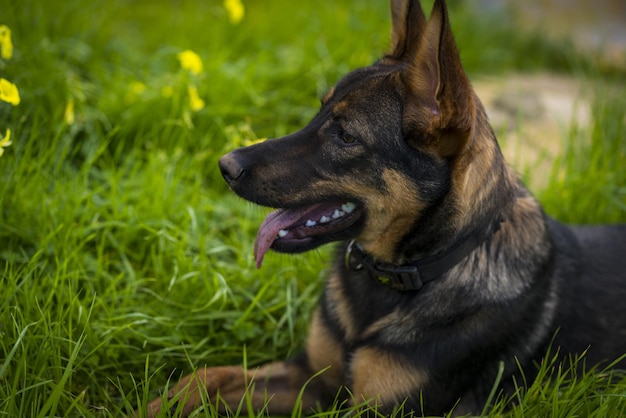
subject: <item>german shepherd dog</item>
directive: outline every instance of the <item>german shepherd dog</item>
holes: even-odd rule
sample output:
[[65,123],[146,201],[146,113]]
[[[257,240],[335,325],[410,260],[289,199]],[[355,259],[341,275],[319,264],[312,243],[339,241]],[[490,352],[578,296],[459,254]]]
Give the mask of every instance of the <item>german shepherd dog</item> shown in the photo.
[[368,404],[384,415],[400,408],[421,415],[480,413],[503,366],[502,388],[512,388],[516,374],[531,381],[536,366],[551,346],[565,356],[585,354],[586,364],[608,364],[626,353],[626,226],[568,227],[548,217],[503,158],[487,116],[462,67],[443,0],[437,0],[427,20],[417,0],[391,0],[392,50],[372,65],[349,73],[324,96],[320,111],[304,129],[284,137],[232,151],[218,161],[223,176],[234,193],[257,204],[275,208],[260,227],[254,248],[259,267],[268,249],[285,253],[300,253],[333,241],[340,241],[332,269],[313,319],[302,355],[249,370],[234,366],[199,369],[148,405],[147,416],[154,416],[163,408],[186,415],[205,403],[235,410],[248,390],[243,409],[266,410],[271,414],[289,415],[297,405],[307,410],[328,407],[344,396],[348,404]]

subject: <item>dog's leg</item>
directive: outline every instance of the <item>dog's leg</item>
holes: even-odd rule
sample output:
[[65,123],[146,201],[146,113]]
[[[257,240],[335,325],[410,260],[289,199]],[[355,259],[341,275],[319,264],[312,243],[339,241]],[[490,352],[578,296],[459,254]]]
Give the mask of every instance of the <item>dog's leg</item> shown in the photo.
[[[246,370],[237,366],[203,368],[187,376],[180,381],[168,392],[169,408],[172,412],[182,409],[182,416],[186,416],[206,402],[216,405],[223,411],[225,407],[235,411],[241,403],[244,412],[250,407],[255,411],[265,408],[272,414],[290,415],[300,396],[301,389],[305,387],[300,402],[301,408],[306,409],[314,407],[323,390],[322,383],[314,379],[307,381],[313,376],[306,368],[294,362],[277,362],[268,364],[257,369]],[[146,414],[149,418],[157,416],[163,407],[162,398],[158,398],[148,404]],[[136,416],[143,416],[140,412]]]

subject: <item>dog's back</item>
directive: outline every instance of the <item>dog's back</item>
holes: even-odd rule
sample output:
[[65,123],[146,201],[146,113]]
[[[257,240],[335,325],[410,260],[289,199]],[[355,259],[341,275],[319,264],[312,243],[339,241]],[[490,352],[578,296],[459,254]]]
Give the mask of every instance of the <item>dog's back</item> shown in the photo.
[[[559,295],[555,324],[559,329],[553,345],[560,347],[564,353],[585,353],[584,362],[588,365],[607,364],[623,355],[626,344],[626,225],[606,226],[566,226],[550,220],[549,224],[557,258]],[[626,366],[626,361],[621,361],[620,366]]]

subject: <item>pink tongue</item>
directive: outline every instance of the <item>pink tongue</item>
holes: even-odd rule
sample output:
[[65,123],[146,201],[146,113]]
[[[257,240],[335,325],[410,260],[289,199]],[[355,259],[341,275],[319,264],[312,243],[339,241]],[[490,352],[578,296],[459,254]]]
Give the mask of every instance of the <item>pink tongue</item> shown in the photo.
[[287,229],[301,219],[323,205],[316,205],[303,209],[280,209],[269,214],[258,230],[254,247],[255,258],[257,268],[260,268],[265,254],[270,248],[277,236],[278,232],[282,229]]

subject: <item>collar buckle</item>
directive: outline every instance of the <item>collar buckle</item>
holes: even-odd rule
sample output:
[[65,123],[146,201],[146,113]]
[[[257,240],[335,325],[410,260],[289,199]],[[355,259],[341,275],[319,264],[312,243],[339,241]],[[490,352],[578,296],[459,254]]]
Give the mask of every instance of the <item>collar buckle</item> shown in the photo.
[[414,265],[397,265],[374,262],[353,239],[348,245],[345,252],[345,266],[352,271],[358,271],[367,268],[372,278],[376,281],[382,284],[397,290],[405,291],[410,290],[419,290],[423,285],[418,268]]
[[370,268],[372,275],[377,281],[394,289],[403,291],[410,290],[417,290],[421,289],[423,285],[418,268],[415,266],[403,266],[385,265],[377,263]]

